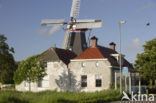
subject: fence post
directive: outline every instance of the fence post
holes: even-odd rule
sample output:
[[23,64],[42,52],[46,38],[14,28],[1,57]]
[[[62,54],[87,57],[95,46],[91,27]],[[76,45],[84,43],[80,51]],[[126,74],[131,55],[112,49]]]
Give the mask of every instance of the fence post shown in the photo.
[[131,73],[129,71],[129,92],[131,95]]
[[117,72],[115,72],[115,91],[117,88]]

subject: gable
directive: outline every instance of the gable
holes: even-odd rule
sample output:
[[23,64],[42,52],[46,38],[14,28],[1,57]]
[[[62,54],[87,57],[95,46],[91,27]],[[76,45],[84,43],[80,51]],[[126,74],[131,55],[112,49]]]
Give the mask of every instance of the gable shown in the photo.
[[46,62],[51,62],[60,61],[60,60],[66,64],[66,65],[69,64],[71,58],[72,60],[75,56],[76,58],[76,54],[69,50],[62,49],[58,48],[49,48],[49,49],[42,53],[42,54],[38,59],[38,60],[42,60]]

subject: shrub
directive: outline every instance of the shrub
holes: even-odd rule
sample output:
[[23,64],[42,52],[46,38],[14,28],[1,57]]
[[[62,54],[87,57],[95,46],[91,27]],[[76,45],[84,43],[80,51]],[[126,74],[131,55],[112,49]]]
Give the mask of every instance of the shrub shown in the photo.
[[113,90],[103,90],[105,91],[96,92],[92,92],[88,93],[84,92],[62,92],[50,91],[36,92],[38,93],[27,92],[9,91],[0,91],[0,103],[101,103],[105,102],[112,101],[120,100],[122,96],[121,95],[119,91]]

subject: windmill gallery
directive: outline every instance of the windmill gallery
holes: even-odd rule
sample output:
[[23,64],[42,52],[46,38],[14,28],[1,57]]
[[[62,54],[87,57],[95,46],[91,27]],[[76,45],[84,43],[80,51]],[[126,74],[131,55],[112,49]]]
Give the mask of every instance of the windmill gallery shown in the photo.
[[[62,48],[52,47],[45,51],[38,59],[44,61],[47,75],[43,78],[43,80],[36,83],[31,83],[31,91],[55,90],[60,91],[67,91],[65,90],[74,91],[84,91],[89,92],[105,90],[110,88],[110,84],[115,82],[115,72],[119,72],[119,55],[116,51],[115,48],[116,44],[112,42],[111,41],[110,46],[109,48],[98,45],[98,38],[94,36],[93,37],[91,36],[92,30],[93,28],[97,28],[101,27],[102,23],[102,20],[93,20],[95,19],[87,20],[77,20],[76,17],[78,17],[79,13],[80,5],[80,0],[73,0],[70,16],[70,21],[68,22],[63,19],[55,20],[50,20],[48,19],[42,20],[41,25],[44,26],[65,26],[66,24],[66,29],[65,36]],[[28,91],[29,89],[29,83],[25,81],[22,82],[22,83],[16,86],[16,89],[20,91]],[[129,72],[131,72],[134,70],[132,65],[123,57],[122,56],[123,62],[122,67],[127,67]],[[86,36],[85,32],[89,30],[90,31],[88,39],[89,39],[87,44]]]

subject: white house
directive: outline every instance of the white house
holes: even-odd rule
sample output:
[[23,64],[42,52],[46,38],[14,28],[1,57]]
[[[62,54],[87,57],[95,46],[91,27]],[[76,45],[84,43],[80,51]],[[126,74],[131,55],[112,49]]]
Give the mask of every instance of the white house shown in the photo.
[[[115,50],[115,45],[114,43],[110,43],[110,48],[103,47],[98,45],[97,42],[98,39],[96,37],[92,37],[91,40],[91,46],[85,50],[85,51],[75,58],[73,59],[71,59],[71,61],[68,67],[70,71],[69,75],[70,74],[74,75],[72,76],[70,76],[71,88],[72,91],[82,91],[91,92],[104,90],[110,88],[110,84],[115,82],[114,81],[115,72],[120,70],[119,69],[118,56],[117,57],[118,53]],[[123,58],[123,67],[128,67],[129,69],[129,71],[133,71],[133,69],[132,65]]]
[[[51,48],[46,51],[40,56],[39,60],[43,60],[45,63],[47,75],[43,78],[43,80],[37,83],[31,83],[31,91],[55,90],[60,91],[67,91],[65,90],[72,91],[84,91],[89,92],[105,90],[110,88],[110,84],[115,82],[114,81],[115,72],[119,70],[119,65],[118,60],[119,62],[118,55],[119,55],[115,50],[115,45],[114,43],[110,43],[110,48],[108,48],[101,46],[97,44],[97,38],[92,36],[91,41],[91,46],[87,48],[84,52],[77,56],[72,51],[56,48]],[[21,84],[16,86],[16,89],[20,91],[28,91],[29,89],[29,85],[27,82],[23,81]],[[122,57],[123,59],[122,67],[128,67],[130,72],[134,70],[132,66],[127,60]]]

